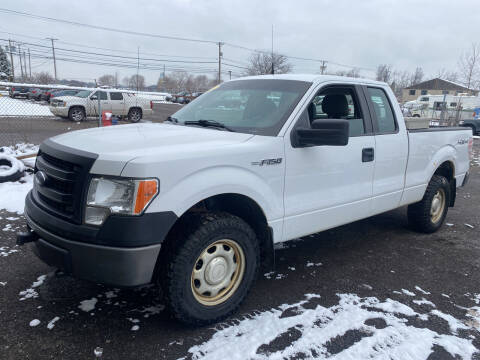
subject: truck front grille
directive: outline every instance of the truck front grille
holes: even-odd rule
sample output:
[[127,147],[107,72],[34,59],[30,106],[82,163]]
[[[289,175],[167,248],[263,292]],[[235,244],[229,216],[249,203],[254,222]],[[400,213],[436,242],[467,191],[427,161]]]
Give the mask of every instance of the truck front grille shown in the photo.
[[70,154],[67,149],[48,140],[42,144],[36,161],[34,183],[33,191],[34,199],[40,207],[53,215],[75,223],[81,223],[85,190],[89,171],[96,157],[96,155],[72,149]]

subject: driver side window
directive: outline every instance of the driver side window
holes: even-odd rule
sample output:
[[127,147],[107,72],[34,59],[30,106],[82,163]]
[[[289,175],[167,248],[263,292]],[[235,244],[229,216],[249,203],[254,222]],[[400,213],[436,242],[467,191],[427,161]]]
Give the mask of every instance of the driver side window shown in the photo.
[[344,119],[349,121],[349,137],[359,136],[365,134],[365,129],[360,106],[358,102],[355,90],[353,87],[330,87],[319,91],[307,108],[308,119],[310,124],[314,121],[320,121],[323,119]]
[[99,96],[100,100],[107,100],[107,93],[103,91],[96,91],[92,96],[92,97],[95,96]]

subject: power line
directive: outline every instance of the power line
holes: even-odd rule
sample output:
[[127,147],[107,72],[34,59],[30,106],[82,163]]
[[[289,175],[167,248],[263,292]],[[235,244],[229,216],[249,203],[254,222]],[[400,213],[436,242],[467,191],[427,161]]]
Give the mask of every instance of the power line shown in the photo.
[[91,28],[99,30],[122,33],[132,35],[166,39],[192,42],[205,43],[217,44],[217,41],[197,39],[174,36],[161,35],[127,30],[102,26],[95,25],[82,23],[68,20],[49,17],[23,12],[8,9],[4,8],[0,8],[0,12],[6,13],[8,14],[27,17],[39,20],[49,21],[77,26],[82,27]]

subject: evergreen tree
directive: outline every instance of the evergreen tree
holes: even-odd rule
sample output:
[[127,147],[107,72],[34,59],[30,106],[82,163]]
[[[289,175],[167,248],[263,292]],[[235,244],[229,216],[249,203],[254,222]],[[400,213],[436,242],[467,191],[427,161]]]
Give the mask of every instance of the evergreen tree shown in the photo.
[[5,52],[1,46],[0,48],[0,79],[2,80],[6,80],[10,78],[11,76],[11,65],[9,61]]

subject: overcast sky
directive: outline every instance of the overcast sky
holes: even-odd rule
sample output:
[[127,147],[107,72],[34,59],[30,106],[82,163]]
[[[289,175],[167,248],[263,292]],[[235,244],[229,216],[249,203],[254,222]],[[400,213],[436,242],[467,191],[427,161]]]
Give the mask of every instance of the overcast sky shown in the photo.
[[[424,0],[331,0],[291,1],[249,0],[237,1],[203,0],[133,1],[96,0],[71,1],[59,0],[41,1],[1,0],[0,7],[45,16],[96,25],[148,33],[226,42],[250,48],[271,50],[271,28],[274,24],[274,51],[291,56],[319,59],[360,67],[362,76],[373,77],[373,70],[380,63],[391,64],[395,69],[411,71],[422,65],[427,75],[435,76],[441,68],[455,69],[460,54],[472,43],[480,41],[479,0]],[[56,47],[103,53],[109,52],[78,46],[85,45],[133,52],[115,53],[133,57],[140,47],[140,57],[162,59],[213,62],[217,60],[218,48],[215,44],[178,41],[104,31],[12,15],[0,12],[0,38],[18,40],[34,44],[49,45],[46,37],[59,38]],[[118,72],[120,77],[134,74],[136,70],[96,65],[76,64],[58,61],[58,78],[76,78],[90,80],[106,73]],[[226,45],[223,52],[226,62],[244,67],[250,52]],[[166,63],[167,71],[173,67],[193,69],[197,72],[207,72],[213,77],[217,64],[183,63]],[[318,73],[320,63],[311,61],[291,60],[294,72]],[[32,72],[45,71],[53,72],[53,62],[47,59],[32,57]],[[156,83],[160,70],[139,70],[147,78],[147,84]],[[328,70],[332,71],[348,69],[329,63]],[[225,66],[235,75],[241,73],[243,69]],[[38,56],[49,48],[36,47]],[[136,63],[135,59],[125,59],[121,61]],[[154,61],[159,68],[163,62]],[[25,34],[36,38],[21,37]],[[24,48],[36,46],[25,44]]]

